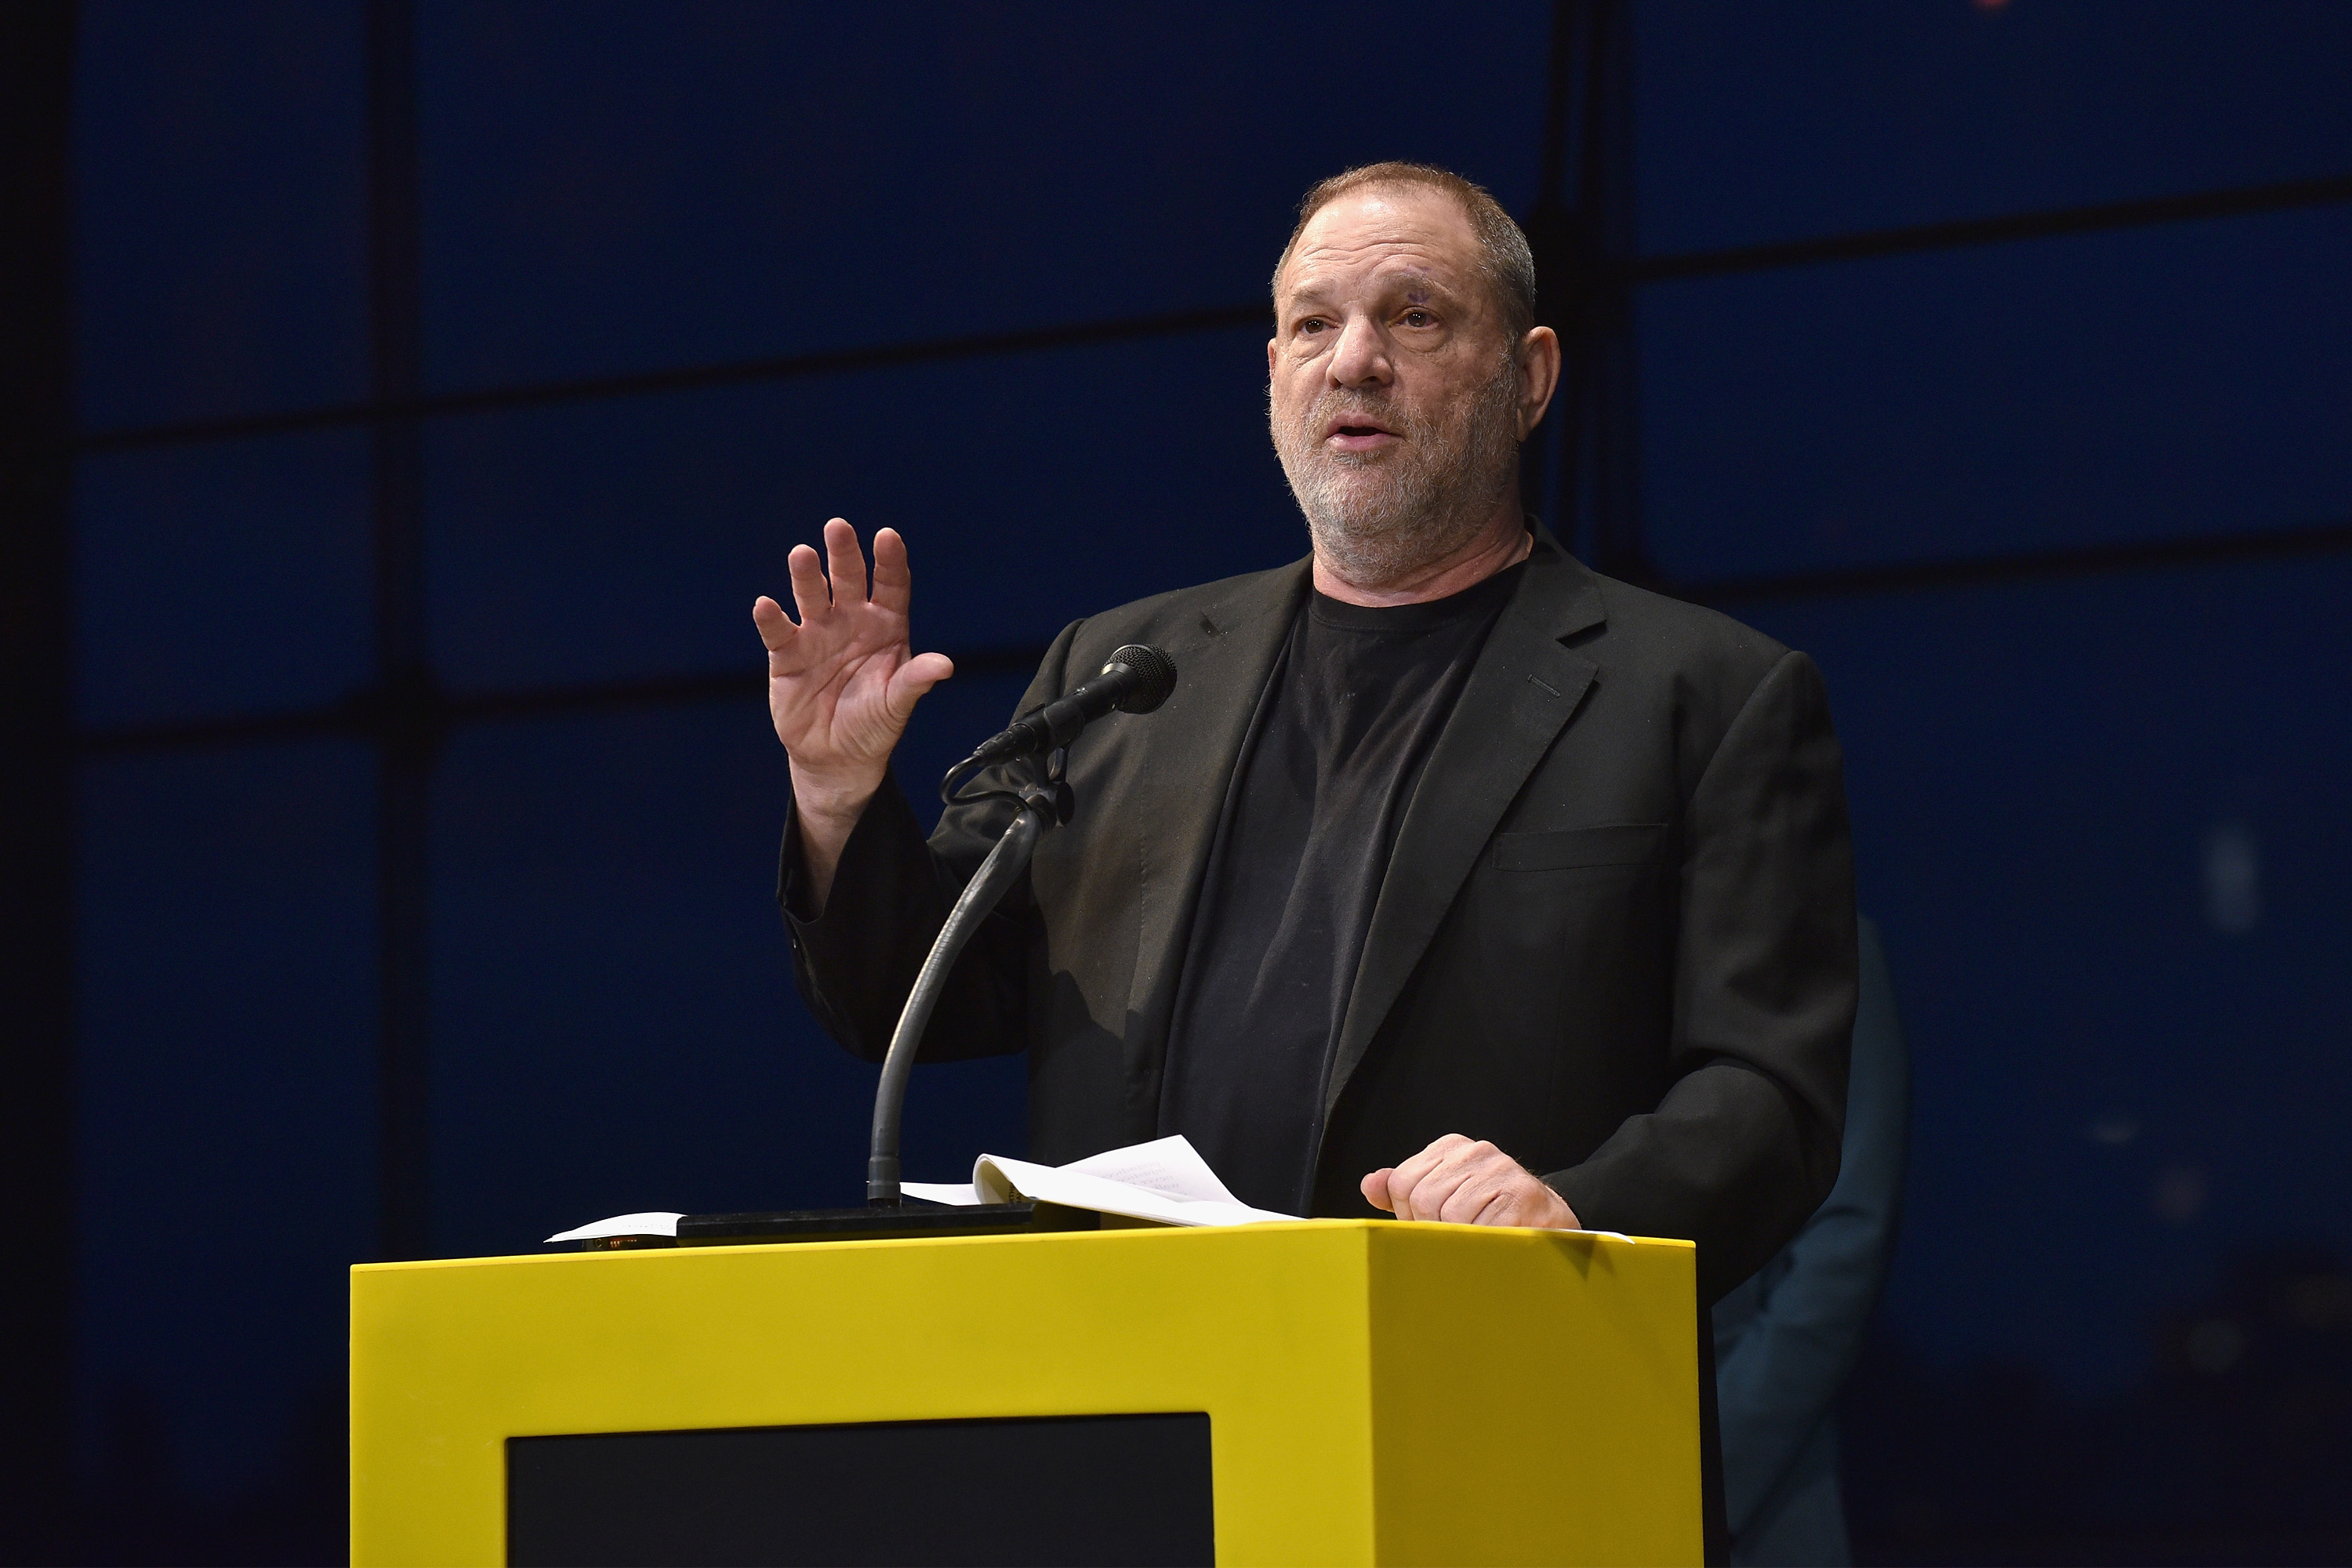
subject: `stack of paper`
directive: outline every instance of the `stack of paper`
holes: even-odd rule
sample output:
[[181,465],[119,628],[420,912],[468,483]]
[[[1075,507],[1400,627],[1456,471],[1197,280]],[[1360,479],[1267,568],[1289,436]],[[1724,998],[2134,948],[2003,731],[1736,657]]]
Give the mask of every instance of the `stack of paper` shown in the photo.
[[1178,1226],[1222,1226],[1297,1220],[1299,1216],[1251,1208],[1235,1198],[1183,1136],[1179,1135],[1100,1153],[1057,1168],[983,1153],[976,1163],[971,1184],[902,1183],[906,1195],[948,1205],[1001,1204],[1021,1198]]
[[545,1238],[548,1244],[624,1236],[676,1236],[677,1222],[685,1216],[679,1213],[665,1211],[649,1211],[621,1215],[593,1223]]

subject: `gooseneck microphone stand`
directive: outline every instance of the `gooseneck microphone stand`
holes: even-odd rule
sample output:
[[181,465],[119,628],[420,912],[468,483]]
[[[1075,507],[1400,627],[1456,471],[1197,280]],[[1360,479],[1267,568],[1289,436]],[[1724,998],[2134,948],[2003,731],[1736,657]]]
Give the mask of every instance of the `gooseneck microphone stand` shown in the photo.
[[[953,907],[919,972],[886,1052],[872,1121],[866,1188],[869,1207],[887,1210],[901,1207],[899,1133],[905,1092],[922,1037],[954,964],[977,928],[1024,869],[1043,832],[1070,820],[1076,804],[1065,773],[1068,748],[1088,723],[1114,710],[1133,714],[1152,713],[1173,693],[1177,669],[1168,654],[1149,645],[1130,644],[1116,648],[1092,680],[1019,719],[949,770],[940,785],[941,802],[951,809],[993,799],[1015,803],[1015,816]],[[1031,777],[1013,787],[960,794],[963,783],[988,766],[1027,762]]]
[[951,909],[919,972],[895,1028],[883,1065],[873,1112],[866,1184],[867,1202],[873,1207],[892,1208],[901,1205],[900,1131],[905,1094],[920,1041],[954,964],[972,935],[1028,865],[1039,839],[1047,829],[1068,821],[1075,805],[1073,793],[1062,775],[1066,752],[1055,749],[1036,778],[1014,790],[989,790],[967,796],[957,794],[960,784],[981,765],[976,753],[949,771],[940,789],[943,802],[952,807],[994,797],[1018,802],[1014,816]]
[[[1087,724],[1111,711],[1148,714],[1162,704],[1176,686],[1176,667],[1165,653],[1144,645],[1117,648],[1093,680],[1014,721],[947,772],[940,790],[949,807],[968,807],[991,800],[1013,803],[1013,818],[952,907],[914,983],[886,1053],[873,1112],[865,1208],[687,1215],[677,1220],[675,1236],[646,1234],[593,1238],[584,1243],[590,1249],[977,1234],[1087,1227],[1100,1219],[1090,1213],[1025,1202],[952,1205],[905,1203],[901,1186],[900,1129],[906,1092],[920,1043],[956,963],[977,930],[1027,867],[1043,833],[1071,819],[1076,800],[1065,775],[1068,746]],[[964,794],[973,776],[993,766],[1005,784]]]
[[999,799],[1016,805],[1012,820],[952,908],[918,974],[886,1054],[874,1109],[865,1207],[851,1209],[773,1211],[684,1215],[677,1220],[675,1238],[638,1237],[592,1240],[587,1247],[692,1246],[966,1235],[1085,1227],[1099,1216],[1023,1201],[1004,1204],[950,1205],[905,1203],[900,1185],[899,1132],[906,1092],[919,1043],[955,963],[972,935],[1026,867],[1042,833],[1070,819],[1075,797],[1062,775],[1066,753],[1058,748],[1041,764],[1026,757],[1005,763],[1006,771],[1027,773],[1012,786],[959,793],[962,782],[994,760],[976,753],[951,768],[941,784],[941,797],[950,807]]

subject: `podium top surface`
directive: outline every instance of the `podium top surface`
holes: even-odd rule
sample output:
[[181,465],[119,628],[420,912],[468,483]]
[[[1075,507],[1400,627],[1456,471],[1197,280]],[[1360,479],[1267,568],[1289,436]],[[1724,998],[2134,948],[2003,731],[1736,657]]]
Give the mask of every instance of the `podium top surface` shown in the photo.
[[625,1258],[638,1261],[764,1254],[812,1254],[942,1247],[1087,1247],[1112,1237],[1121,1246],[1145,1237],[1155,1243],[1199,1246],[1240,1238],[1379,1232],[1446,1239],[1423,1245],[1485,1247],[1534,1242],[1591,1247],[1602,1255],[1630,1256],[1621,1249],[1645,1247],[1693,1252],[1695,1244],[1682,1239],[1622,1237],[1606,1232],[1577,1232],[1376,1219],[1306,1219],[1234,1226],[1129,1226],[1103,1230],[1034,1231],[954,1237],[878,1237],[737,1244],[722,1247],[646,1247],[590,1252],[576,1247],[532,1252],[351,1265],[352,1276],[519,1265],[563,1265]]

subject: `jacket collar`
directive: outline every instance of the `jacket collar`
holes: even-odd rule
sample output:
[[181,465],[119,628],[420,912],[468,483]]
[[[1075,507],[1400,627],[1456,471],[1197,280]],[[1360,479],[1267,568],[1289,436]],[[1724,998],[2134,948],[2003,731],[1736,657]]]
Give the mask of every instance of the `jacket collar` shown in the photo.
[[1311,558],[1234,582],[1230,592],[1200,612],[1188,638],[1171,647],[1182,678],[1156,722],[1181,733],[1192,754],[1143,777],[1131,820],[1139,907],[1138,948],[1126,1022],[1127,1098],[1139,1113],[1155,1114],[1178,979],[1224,800],[1261,694],[1310,582]]

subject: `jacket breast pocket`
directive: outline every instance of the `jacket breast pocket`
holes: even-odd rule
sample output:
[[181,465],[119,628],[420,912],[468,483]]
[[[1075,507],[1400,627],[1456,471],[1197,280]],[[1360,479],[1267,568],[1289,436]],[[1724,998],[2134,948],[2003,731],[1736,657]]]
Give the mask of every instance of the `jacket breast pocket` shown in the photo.
[[1664,833],[1664,823],[1629,823],[1533,832],[1497,834],[1492,842],[1491,858],[1495,868],[1503,871],[1542,871],[1642,864],[1653,855]]

